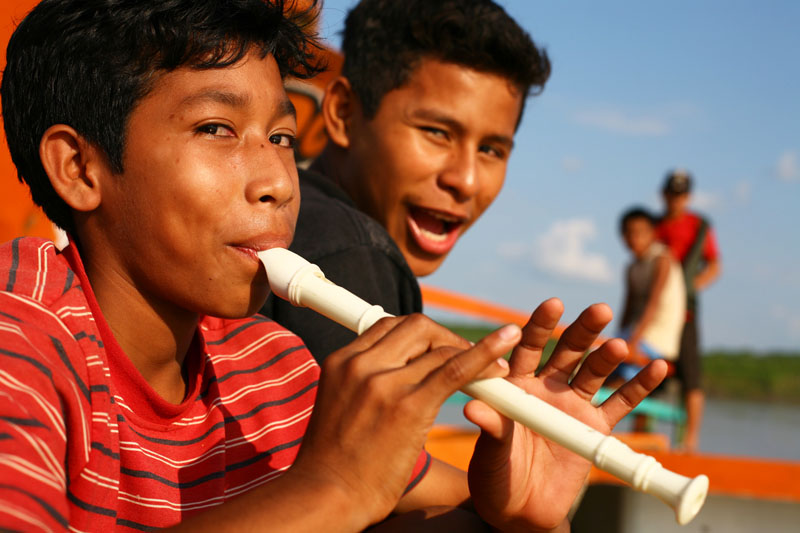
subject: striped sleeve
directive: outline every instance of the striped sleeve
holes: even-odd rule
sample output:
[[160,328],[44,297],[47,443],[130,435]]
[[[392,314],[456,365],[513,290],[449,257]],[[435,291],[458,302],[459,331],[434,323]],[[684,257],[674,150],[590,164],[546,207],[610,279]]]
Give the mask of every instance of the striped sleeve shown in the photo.
[[43,531],[61,531],[68,527],[68,503],[66,495],[66,433],[62,402],[56,383],[59,366],[52,364],[59,354],[54,350],[48,353],[48,346],[24,327],[24,323],[14,315],[13,295],[0,292],[0,418],[0,530]]

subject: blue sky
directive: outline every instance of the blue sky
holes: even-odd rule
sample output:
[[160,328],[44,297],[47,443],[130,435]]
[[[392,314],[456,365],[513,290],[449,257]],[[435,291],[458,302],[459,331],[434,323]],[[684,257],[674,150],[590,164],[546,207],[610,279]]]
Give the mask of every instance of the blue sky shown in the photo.
[[[619,212],[636,203],[660,210],[659,187],[668,168],[685,167],[695,175],[694,208],[712,219],[722,253],[723,275],[704,295],[700,304],[704,348],[800,351],[800,214],[800,60],[800,3],[789,1],[620,2],[507,0],[500,2],[550,55],[554,72],[543,94],[530,100],[517,136],[504,189],[487,213],[461,240],[440,270],[421,281],[525,310],[554,295],[565,301],[565,319],[573,319],[586,305],[603,300],[619,311],[622,298],[622,271],[628,258],[616,231]],[[321,33],[336,47],[346,11],[353,0],[324,0]]]

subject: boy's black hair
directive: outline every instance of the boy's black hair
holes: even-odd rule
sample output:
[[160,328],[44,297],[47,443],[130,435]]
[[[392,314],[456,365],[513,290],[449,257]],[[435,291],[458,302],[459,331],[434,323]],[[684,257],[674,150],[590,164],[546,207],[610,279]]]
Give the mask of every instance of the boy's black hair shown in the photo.
[[348,79],[362,106],[364,115],[368,118],[374,117],[385,94],[405,84],[413,71],[423,59],[435,59],[464,66],[480,72],[496,74],[508,79],[526,97],[529,93],[538,94],[542,90],[551,70],[549,59],[544,51],[538,49],[530,37],[501,7],[490,0],[362,0],[346,17],[342,48],[344,59],[342,73]]
[[55,193],[40,161],[39,146],[43,133],[54,124],[67,124],[104,152],[114,172],[121,174],[127,122],[134,107],[152,88],[159,75],[183,67],[202,69],[222,68],[234,64],[254,48],[264,57],[270,53],[274,56],[282,76],[310,77],[322,67],[312,56],[318,44],[306,31],[316,11],[316,0],[307,10],[289,13],[292,8],[282,0],[74,0],[44,0],[31,11],[16,29],[9,42],[1,88],[3,121],[10,152],[20,180],[28,184],[34,201],[56,225],[73,234],[75,229],[71,208]]
[[647,209],[643,207],[637,206],[631,208],[624,212],[620,219],[620,224],[619,228],[621,234],[624,234],[628,223],[633,220],[638,219],[646,220],[654,228],[658,223],[658,218]]

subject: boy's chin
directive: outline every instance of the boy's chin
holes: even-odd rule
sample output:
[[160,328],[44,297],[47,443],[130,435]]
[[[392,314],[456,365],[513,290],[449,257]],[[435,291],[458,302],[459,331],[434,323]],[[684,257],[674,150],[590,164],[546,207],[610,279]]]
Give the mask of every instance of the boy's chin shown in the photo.
[[253,289],[249,297],[245,300],[241,300],[237,302],[231,301],[225,302],[226,305],[206,310],[205,315],[223,319],[237,319],[246,318],[258,313],[271,292]]

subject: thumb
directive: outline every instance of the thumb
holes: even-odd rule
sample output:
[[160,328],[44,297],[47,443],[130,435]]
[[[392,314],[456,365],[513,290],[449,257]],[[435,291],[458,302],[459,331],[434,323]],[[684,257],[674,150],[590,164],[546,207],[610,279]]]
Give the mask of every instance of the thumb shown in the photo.
[[514,422],[496,411],[485,403],[479,400],[472,400],[465,405],[463,413],[468,420],[481,428],[482,434],[486,434],[496,440],[502,440],[510,438],[514,427]]
[[[424,379],[423,386],[432,394],[438,393],[442,395],[441,402],[456,390],[460,389],[472,381],[480,377],[497,376],[499,372],[506,376],[508,372],[508,363],[501,357],[513,348],[519,341],[521,337],[521,329],[515,325],[506,325],[483,338],[476,344],[470,348],[448,358]],[[489,366],[493,364],[496,368],[490,370]]]

